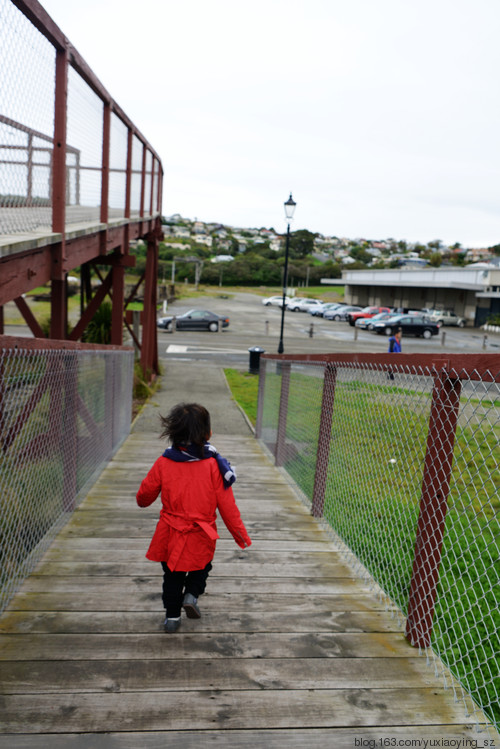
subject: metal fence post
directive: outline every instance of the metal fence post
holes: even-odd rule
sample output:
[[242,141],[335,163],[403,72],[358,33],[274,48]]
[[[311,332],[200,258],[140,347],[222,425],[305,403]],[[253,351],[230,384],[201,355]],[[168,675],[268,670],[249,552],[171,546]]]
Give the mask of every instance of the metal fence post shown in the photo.
[[422,491],[415,546],[413,567],[408,607],[408,614],[405,634],[412,645],[427,648],[430,644],[438,579],[450,481],[460,400],[461,384],[460,378],[451,379],[447,371],[443,369],[435,377],[422,485]]
[[324,508],[324,501],[329,458],[331,441],[331,435],[335,388],[337,372],[337,367],[332,364],[326,363],[324,370],[324,378],[320,421],[317,452],[312,504],[312,515],[315,517],[322,517]]
[[291,366],[291,362],[281,362],[281,384],[280,401],[278,421],[276,445],[275,450],[275,465],[280,466],[284,464],[285,460],[285,447],[288,403],[290,382]]
[[115,379],[114,359],[112,354],[104,353],[105,379],[104,383],[105,389],[104,416],[103,440],[106,458],[112,454],[114,440],[113,436],[114,428],[114,410],[115,406],[114,401]]
[[259,372],[258,400],[257,407],[257,412],[255,432],[255,438],[261,439],[264,402],[264,396],[266,373],[266,365],[267,363],[265,359],[261,359],[260,363]]

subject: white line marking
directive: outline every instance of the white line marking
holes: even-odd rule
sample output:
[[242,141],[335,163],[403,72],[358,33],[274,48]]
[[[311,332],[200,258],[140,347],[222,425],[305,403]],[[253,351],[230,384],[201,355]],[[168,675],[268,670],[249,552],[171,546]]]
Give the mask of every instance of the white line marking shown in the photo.
[[184,345],[180,345],[172,344],[167,347],[166,352],[167,353],[186,353],[188,350],[188,346]]

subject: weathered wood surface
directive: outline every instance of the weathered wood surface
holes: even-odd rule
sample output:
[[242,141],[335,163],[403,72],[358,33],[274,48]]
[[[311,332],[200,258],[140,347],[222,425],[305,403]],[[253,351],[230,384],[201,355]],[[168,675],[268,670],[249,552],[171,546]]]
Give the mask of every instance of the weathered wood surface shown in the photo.
[[254,545],[241,552],[219,522],[220,539],[206,595],[200,601],[204,617],[198,621],[183,618],[180,632],[167,636],[162,629],[161,568],[143,557],[156,523],[159,506],[137,509],[134,492],[160,450],[157,439],[136,433],[130,437],[0,619],[0,689],[2,698],[0,746],[16,749],[100,747],[196,747],[214,743],[226,747],[353,747],[384,739],[479,739],[474,730],[476,719],[443,686],[442,677],[405,641],[395,608],[380,600],[355,574],[340,551],[251,438],[233,437],[217,445],[238,466],[237,500]]

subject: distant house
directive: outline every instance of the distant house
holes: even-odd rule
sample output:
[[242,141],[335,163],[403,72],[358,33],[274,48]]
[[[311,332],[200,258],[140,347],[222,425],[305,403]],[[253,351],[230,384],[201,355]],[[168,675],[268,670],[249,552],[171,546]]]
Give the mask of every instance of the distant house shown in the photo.
[[211,262],[214,263],[224,262],[233,261],[234,257],[230,255],[217,255],[211,259]]
[[202,244],[208,247],[212,247],[213,241],[212,237],[202,234],[198,234],[200,235],[195,235],[194,240],[197,244]]

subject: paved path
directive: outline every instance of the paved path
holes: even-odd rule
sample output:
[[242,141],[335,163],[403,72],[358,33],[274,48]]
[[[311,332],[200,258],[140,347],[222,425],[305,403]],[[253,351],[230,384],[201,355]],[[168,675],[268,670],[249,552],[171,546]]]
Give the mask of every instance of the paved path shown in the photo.
[[[1,749],[91,749],[186,748],[203,746],[284,748],[303,747],[407,746],[416,739],[484,741],[485,735],[474,732],[474,720],[419,655],[405,641],[396,620],[345,563],[338,549],[297,498],[293,490],[256,443],[247,422],[230,397],[221,369],[213,365],[168,363],[163,387],[133,425],[132,433],[0,620]],[[160,567],[143,558],[159,512],[156,505],[141,511],[135,504],[136,487],[164,445],[158,441],[158,415],[180,400],[198,400],[212,411],[215,444],[237,466],[236,498],[254,543],[249,550],[240,551],[220,522],[220,539],[200,621],[184,619],[177,635],[163,634]]]

